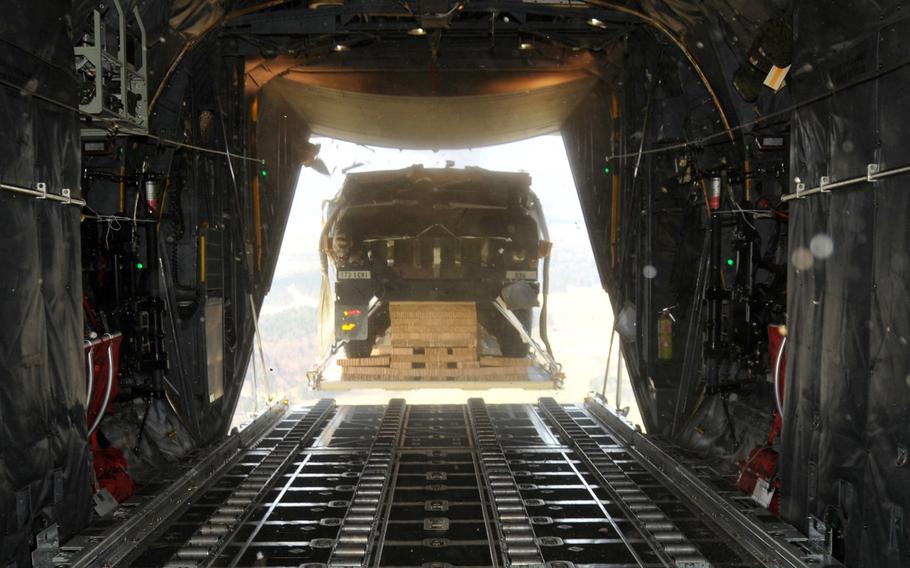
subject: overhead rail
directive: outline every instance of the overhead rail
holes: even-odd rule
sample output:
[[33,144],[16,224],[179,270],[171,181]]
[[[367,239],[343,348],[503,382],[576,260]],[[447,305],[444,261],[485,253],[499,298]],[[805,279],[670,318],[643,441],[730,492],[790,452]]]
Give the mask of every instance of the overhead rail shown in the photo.
[[66,205],[75,205],[81,207],[86,205],[86,201],[79,198],[73,198],[69,188],[62,188],[59,194],[55,194],[48,191],[47,184],[43,182],[38,182],[34,188],[0,182],[0,189],[17,194],[29,196],[39,200],[46,200],[60,203]]
[[887,169],[881,169],[879,164],[868,164],[866,174],[862,176],[858,176],[849,178],[839,181],[831,182],[829,176],[822,176],[818,185],[812,188],[806,189],[805,182],[800,181],[796,183],[796,189],[793,193],[782,196],[782,201],[787,202],[792,200],[801,199],[814,195],[827,193],[834,189],[840,189],[867,182],[870,183],[889,177],[910,173],[910,165],[903,166]]

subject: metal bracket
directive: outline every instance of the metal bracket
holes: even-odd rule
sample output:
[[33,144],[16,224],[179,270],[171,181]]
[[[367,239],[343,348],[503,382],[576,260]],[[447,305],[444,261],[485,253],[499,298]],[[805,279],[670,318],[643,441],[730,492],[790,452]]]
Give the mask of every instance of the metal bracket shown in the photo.
[[910,454],[908,454],[908,447],[901,445],[897,445],[897,455],[895,461],[895,465],[898,467],[903,467],[908,464],[908,459],[910,459]]
[[100,489],[93,497],[95,511],[99,517],[104,518],[109,517],[119,506],[119,504],[113,496],[109,493],[107,489]]
[[423,530],[428,531],[445,531],[449,530],[449,519],[445,517],[431,517],[429,518],[425,518],[423,522]]
[[890,510],[889,535],[889,550],[895,551],[899,551],[900,545],[900,539],[903,526],[903,508],[899,505],[895,503],[890,503]]
[[424,509],[428,512],[445,512],[449,510],[449,504],[448,500],[429,500],[425,502]]
[[876,176],[880,173],[881,169],[880,165],[875,163],[867,164],[866,171],[866,182],[876,182]]
[[71,191],[69,188],[62,188],[61,191],[61,196],[64,200],[63,203],[65,204],[69,204],[72,202]]
[[801,198],[801,193],[805,191],[806,187],[805,182],[796,182],[795,194],[797,199]]
[[831,544],[830,531],[826,523],[814,516],[808,515],[808,532],[807,534],[810,547],[813,552],[819,553],[830,554],[830,546]]
[[819,182],[819,191],[823,193],[828,193],[831,191],[824,187],[830,184],[830,176],[821,176]]
[[47,199],[48,194],[47,189],[47,184],[44,182],[36,182],[36,190],[41,194],[37,196],[36,195],[36,199]]
[[54,566],[53,558],[59,553],[60,547],[58,525],[54,523],[36,536],[36,548],[32,553],[32,565],[36,568],[48,568]]

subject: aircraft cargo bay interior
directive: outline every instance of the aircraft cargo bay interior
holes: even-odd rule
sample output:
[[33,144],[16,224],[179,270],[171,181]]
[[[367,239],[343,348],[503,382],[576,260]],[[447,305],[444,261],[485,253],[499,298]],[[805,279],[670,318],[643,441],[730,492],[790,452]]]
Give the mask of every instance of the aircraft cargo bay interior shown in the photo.
[[910,71],[903,40],[910,28],[906,5],[884,0],[6,0],[0,22],[0,476],[0,566],[7,568],[121,567],[646,568],[902,568],[910,566],[910,254],[906,105]]

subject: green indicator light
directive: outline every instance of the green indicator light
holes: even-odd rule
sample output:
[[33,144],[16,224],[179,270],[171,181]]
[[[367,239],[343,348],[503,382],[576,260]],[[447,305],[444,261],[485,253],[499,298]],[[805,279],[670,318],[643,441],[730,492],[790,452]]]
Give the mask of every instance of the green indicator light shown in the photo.
[[604,169],[604,173],[610,173],[610,169],[609,167],[605,167]]
[[735,264],[734,259],[730,258],[728,258],[727,261],[726,260],[728,266],[732,266]]
[[144,264],[141,262],[137,262],[136,264],[136,268],[140,270],[144,268]]
[[267,170],[263,169],[262,168],[261,172],[260,172],[262,177],[266,177],[267,175]]

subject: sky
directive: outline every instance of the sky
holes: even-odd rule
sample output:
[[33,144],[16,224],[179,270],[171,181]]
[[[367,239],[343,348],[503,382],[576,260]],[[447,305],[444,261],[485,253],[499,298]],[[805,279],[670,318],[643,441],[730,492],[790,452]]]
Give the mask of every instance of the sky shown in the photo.
[[[405,396],[409,403],[460,402],[472,396],[482,396],[489,402],[533,402],[542,396],[553,396],[565,402],[580,402],[591,389],[601,390],[613,320],[608,296],[601,287],[562,138],[556,134],[502,145],[475,149],[426,151],[371,147],[325,138],[312,138],[311,142],[321,145],[319,156],[331,174],[327,176],[309,168],[302,169],[280,253],[272,291],[264,302],[261,318],[278,317],[296,307],[316,307],[319,290],[314,274],[319,270],[318,245],[322,224],[322,204],[335,196],[343,183],[346,173],[398,169],[421,163],[426,167],[457,167],[476,166],[499,171],[524,171],[531,175],[533,189],[541,200],[554,246],[552,258],[549,333],[555,356],[567,374],[564,388],[559,391],[528,391],[497,389],[482,392],[451,389],[418,389],[406,391],[352,390],[344,393],[307,391],[286,377],[274,381],[293,391],[289,397],[290,404],[302,404],[317,397],[330,396],[339,404],[384,403],[392,396]],[[615,389],[617,353],[614,349],[608,389],[610,400]],[[627,386],[621,406],[633,406],[630,418],[637,419],[637,409]],[[263,325],[262,337],[267,364],[270,368],[268,325]],[[308,329],[300,329],[299,334],[315,336],[316,331],[311,323]]]

